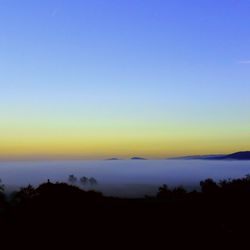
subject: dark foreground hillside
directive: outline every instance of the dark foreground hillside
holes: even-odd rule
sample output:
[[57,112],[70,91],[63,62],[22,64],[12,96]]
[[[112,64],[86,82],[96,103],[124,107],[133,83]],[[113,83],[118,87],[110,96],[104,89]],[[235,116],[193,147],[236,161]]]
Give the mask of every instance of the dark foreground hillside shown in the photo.
[[250,176],[246,178],[216,183],[209,179],[201,182],[202,192],[192,192],[188,193],[181,187],[170,190],[167,186],[160,187],[157,197],[146,197],[142,199],[124,199],[103,197],[101,193],[93,192],[86,192],[76,187],[63,183],[44,183],[35,189],[29,186],[20,190],[6,201],[2,194],[0,215],[1,223],[1,244],[9,246],[15,245],[20,249],[26,247],[48,249],[75,249],[122,249],[172,249],[176,248],[185,249],[198,247],[200,249],[227,249],[231,246],[235,249],[244,249],[239,246],[247,241],[250,231]]

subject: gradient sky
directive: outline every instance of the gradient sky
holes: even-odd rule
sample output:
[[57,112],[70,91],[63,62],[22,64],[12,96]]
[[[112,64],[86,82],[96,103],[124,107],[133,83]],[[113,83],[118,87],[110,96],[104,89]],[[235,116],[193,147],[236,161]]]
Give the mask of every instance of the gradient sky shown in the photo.
[[156,158],[161,157],[192,154],[223,153],[250,149],[250,0],[244,0],[35,0],[0,0],[0,157],[73,157],[91,158],[143,156]]

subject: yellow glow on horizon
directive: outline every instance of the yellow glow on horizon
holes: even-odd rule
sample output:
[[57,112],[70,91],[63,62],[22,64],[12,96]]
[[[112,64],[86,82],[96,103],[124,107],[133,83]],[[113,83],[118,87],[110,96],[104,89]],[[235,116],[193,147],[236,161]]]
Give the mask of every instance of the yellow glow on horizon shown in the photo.
[[112,123],[107,120],[103,121],[80,122],[76,123],[59,121],[55,122],[41,121],[31,122],[28,127],[26,121],[22,124],[19,119],[19,123],[12,123],[8,126],[1,125],[0,130],[0,158],[58,158],[62,159],[67,158],[100,159],[115,157],[127,158],[135,156],[139,156],[147,158],[165,158],[171,156],[222,153],[228,153],[243,150],[249,150],[250,146],[250,138],[248,125],[234,124],[224,128],[224,124],[220,124],[172,123],[166,121],[162,122],[128,121],[117,121]]
[[43,157],[74,158],[79,158],[94,159],[110,157],[131,157],[137,155],[137,156],[159,158],[171,156],[195,154],[218,153],[227,153],[239,150],[244,150],[249,146],[249,142],[241,140],[240,141],[224,139],[225,140],[219,140],[197,137],[199,138],[190,138],[186,137],[182,138],[160,137],[131,137],[115,136],[111,138],[107,136],[97,138],[89,136],[78,138],[63,137],[59,138],[41,138],[39,139],[31,138],[20,140],[16,139],[16,140],[7,141],[2,140],[0,147],[1,156],[18,157]]

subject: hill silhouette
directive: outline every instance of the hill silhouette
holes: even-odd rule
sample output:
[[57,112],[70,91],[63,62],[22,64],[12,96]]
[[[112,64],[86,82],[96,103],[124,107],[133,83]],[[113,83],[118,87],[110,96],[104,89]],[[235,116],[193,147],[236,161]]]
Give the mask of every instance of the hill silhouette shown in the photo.
[[146,158],[138,157],[133,157],[129,159],[133,160],[146,160]]
[[238,152],[227,155],[222,158],[226,159],[230,159],[245,160],[250,160],[250,151],[240,151],[242,152]]
[[250,151],[239,151],[241,152],[236,152],[231,154],[225,155],[218,154],[216,155],[201,155],[185,156],[177,157],[167,158],[170,159],[178,159],[191,160],[195,159],[206,160],[224,160],[228,159],[241,160],[250,160]]

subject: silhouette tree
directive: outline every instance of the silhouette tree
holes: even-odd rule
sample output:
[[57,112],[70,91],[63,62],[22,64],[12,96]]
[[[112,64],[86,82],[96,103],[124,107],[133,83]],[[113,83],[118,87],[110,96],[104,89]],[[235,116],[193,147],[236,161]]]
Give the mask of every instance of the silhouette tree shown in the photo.
[[243,178],[239,179],[235,179],[221,180],[219,183],[220,189],[225,193],[235,193],[235,194],[239,193],[243,194],[246,193],[250,193],[250,175],[247,175]]
[[176,196],[181,196],[186,194],[187,192],[184,188],[183,186],[179,186],[175,188],[172,190],[173,195]]
[[6,203],[6,197],[4,191],[5,187],[3,183],[2,185],[2,181],[0,178],[0,209],[1,211],[2,206],[3,208]]
[[201,190],[204,193],[208,193],[213,194],[218,192],[219,188],[219,187],[216,182],[213,181],[213,179],[209,178],[205,180],[200,182]]
[[3,193],[5,188],[4,184],[2,184],[2,180],[0,178],[0,192]]
[[88,184],[89,180],[87,177],[84,176],[80,178],[80,181],[82,185],[84,185]]
[[158,198],[167,198],[171,197],[171,193],[172,193],[168,186],[168,185],[165,184],[163,185],[160,187],[159,187],[157,195]]
[[187,194],[187,191],[182,187],[184,186],[179,186],[171,190],[165,183],[164,185],[159,188],[157,195],[158,198],[162,198],[166,199],[167,197],[167,199],[171,198],[171,199],[175,198],[179,198]]
[[27,185],[29,186],[20,188],[20,191],[16,193],[16,195],[15,199],[18,199],[20,201],[29,200],[33,198],[38,195],[37,191],[36,190],[32,185]]
[[75,184],[77,181],[77,177],[75,177],[72,173],[70,176],[69,174],[68,180],[71,184]]
[[97,185],[98,184],[97,180],[93,177],[89,178],[89,183],[92,185]]

